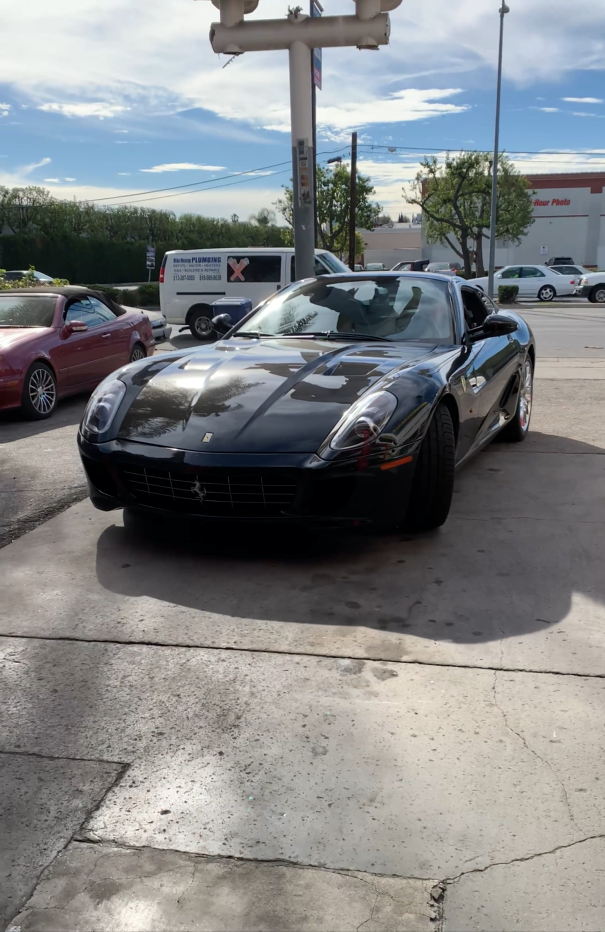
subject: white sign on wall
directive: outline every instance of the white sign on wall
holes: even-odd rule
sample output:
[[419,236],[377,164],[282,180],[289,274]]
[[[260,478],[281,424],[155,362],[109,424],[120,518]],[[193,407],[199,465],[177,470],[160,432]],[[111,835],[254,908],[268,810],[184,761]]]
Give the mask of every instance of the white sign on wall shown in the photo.
[[546,245],[541,245],[540,248],[540,255],[548,255],[548,246]]

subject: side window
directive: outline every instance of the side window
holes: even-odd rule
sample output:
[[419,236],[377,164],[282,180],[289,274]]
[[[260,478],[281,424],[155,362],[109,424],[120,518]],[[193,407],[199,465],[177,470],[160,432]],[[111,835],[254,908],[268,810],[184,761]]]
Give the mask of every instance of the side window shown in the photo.
[[298,279],[296,279],[295,266],[295,255],[291,255],[290,272],[290,282],[294,282]]
[[522,267],[522,278],[535,278],[544,277],[544,273],[536,267]]
[[116,315],[103,303],[99,300],[91,296],[88,299],[92,306],[95,313],[100,321],[107,322],[116,320]]
[[102,322],[96,316],[89,297],[83,297],[70,303],[65,314],[65,320],[67,324],[73,321],[80,321],[86,324],[90,328],[98,325]]
[[227,256],[227,282],[232,283],[281,283],[281,255],[249,255],[235,254]]
[[464,313],[466,324],[469,330],[472,330],[482,326],[488,314],[487,308],[476,291],[468,289],[462,289],[462,294],[464,309]]
[[502,279],[517,279],[521,277],[520,273],[521,269],[517,267],[513,267],[503,271],[501,274]]
[[498,310],[494,304],[486,294],[482,293],[479,296],[479,297],[486,310],[488,315],[493,314],[498,312]]
[[314,268],[314,273],[316,277],[331,274],[330,271],[324,264],[319,257],[315,257]]

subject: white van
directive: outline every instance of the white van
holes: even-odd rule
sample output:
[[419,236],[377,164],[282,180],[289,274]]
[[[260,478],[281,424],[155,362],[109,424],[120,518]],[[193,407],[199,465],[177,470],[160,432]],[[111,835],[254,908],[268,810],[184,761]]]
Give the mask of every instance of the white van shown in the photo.
[[[164,254],[159,276],[160,309],[170,324],[188,325],[195,338],[202,340],[211,335],[212,303],[222,297],[245,297],[251,300],[253,307],[275,292],[296,280],[294,266],[294,248],[252,247],[248,249],[222,248],[212,249],[174,250]],[[315,250],[315,276],[349,272],[348,267],[327,250]]]

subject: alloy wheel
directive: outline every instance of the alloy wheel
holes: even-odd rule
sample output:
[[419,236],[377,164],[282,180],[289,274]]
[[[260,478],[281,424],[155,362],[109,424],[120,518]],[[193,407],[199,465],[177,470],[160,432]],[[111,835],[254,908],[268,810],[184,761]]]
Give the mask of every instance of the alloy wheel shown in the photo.
[[146,358],[145,354],[140,346],[136,345],[131,352],[130,359],[131,362],[139,361],[140,360]]
[[522,432],[526,433],[529,427],[532,406],[533,392],[533,370],[531,361],[528,357],[524,363],[521,375],[521,381],[519,399],[519,422]]
[[49,414],[55,406],[56,400],[56,388],[53,376],[48,369],[41,367],[33,370],[30,376],[28,386],[28,395],[33,408],[38,414],[43,415]]

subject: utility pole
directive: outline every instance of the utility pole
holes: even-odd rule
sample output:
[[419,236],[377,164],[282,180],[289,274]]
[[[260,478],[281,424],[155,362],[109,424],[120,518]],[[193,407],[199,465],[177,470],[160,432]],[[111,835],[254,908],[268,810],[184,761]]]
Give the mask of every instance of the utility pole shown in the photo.
[[[319,236],[318,225],[317,182],[317,165],[316,161],[317,141],[316,104],[316,97],[317,89],[322,89],[322,73],[321,69],[322,59],[322,54],[321,49],[310,49],[311,61],[312,83],[312,115],[313,137],[313,162],[312,166],[313,182],[314,224],[314,245],[317,249]],[[323,7],[319,0],[310,0],[310,16],[315,17],[323,15]]]
[[398,7],[403,0],[355,0],[355,15],[311,17],[302,13],[299,6],[291,9],[286,18],[269,20],[245,20],[245,16],[256,11],[259,0],[211,0],[220,11],[220,22],[211,23],[210,40],[214,52],[236,56],[246,52],[288,49],[289,53],[293,178],[293,219],[296,275],[297,279],[314,277],[314,191],[311,168],[314,163],[311,50],[332,47],[354,46],[358,48],[375,50],[389,42],[390,28],[389,11]]
[[497,200],[497,190],[499,143],[500,104],[501,90],[503,43],[503,32],[504,16],[511,10],[504,1],[499,11],[500,15],[499,49],[498,60],[496,108],[495,121],[494,148],[492,171],[491,211],[490,218],[490,238],[488,272],[488,298],[493,299],[494,291],[495,254],[496,240]]
[[349,268],[354,271],[356,255],[356,185],[357,163],[357,132],[352,132],[351,149],[350,199],[349,234]]

